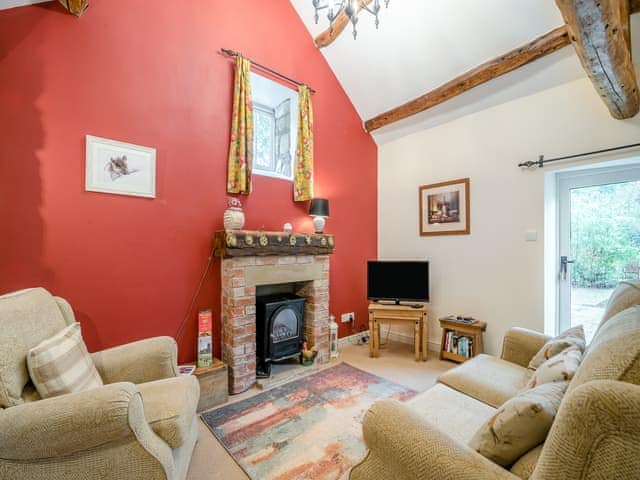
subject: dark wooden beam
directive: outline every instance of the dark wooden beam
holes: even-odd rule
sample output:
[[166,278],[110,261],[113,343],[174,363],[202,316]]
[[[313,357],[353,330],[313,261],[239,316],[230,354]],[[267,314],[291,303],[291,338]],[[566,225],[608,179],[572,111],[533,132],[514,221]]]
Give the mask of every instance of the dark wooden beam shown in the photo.
[[224,258],[246,256],[289,255],[324,255],[333,253],[336,239],[330,234],[321,234],[274,232],[239,230],[224,230],[215,232],[213,240],[215,255]]
[[60,4],[62,4],[65,8],[70,13],[76,16],[80,17],[89,6],[88,0],[58,0]]
[[555,0],[565,20],[572,43],[584,68],[613,117],[617,119],[624,119],[634,117],[640,109],[640,97],[631,55],[630,36],[630,0]]
[[[327,29],[316,37],[314,41],[317,48],[322,48],[331,44],[344,30],[349,23],[349,19],[343,10],[334,21],[332,29]],[[362,0],[359,4],[359,12],[362,8],[362,4],[369,5],[373,0]]]
[[629,5],[630,3],[630,13],[632,14],[640,12],[640,0],[630,0]]
[[557,28],[514,50],[488,61],[429,92],[400,106],[379,115],[365,122],[365,129],[370,132],[433,107],[477,86],[534,61],[570,44],[567,28],[563,26]]

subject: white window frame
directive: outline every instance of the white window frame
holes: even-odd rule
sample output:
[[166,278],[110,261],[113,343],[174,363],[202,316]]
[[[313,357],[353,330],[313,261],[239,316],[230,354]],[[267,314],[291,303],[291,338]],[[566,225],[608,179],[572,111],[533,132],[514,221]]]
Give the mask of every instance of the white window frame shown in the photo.
[[[277,168],[277,160],[275,157],[277,136],[276,133],[276,125],[275,110],[267,106],[254,102],[253,105],[254,112],[257,111],[268,114],[272,117],[273,123],[272,122],[273,127],[271,132],[272,140],[271,145],[272,143],[271,155],[275,165]],[[280,179],[281,179],[293,182],[294,165],[291,166],[291,176],[282,175],[274,171],[263,170],[254,162],[252,173],[257,175]],[[254,128],[254,146],[253,144],[254,158],[257,150],[256,146],[257,142],[257,134]],[[292,163],[295,163],[295,159],[292,159]]]

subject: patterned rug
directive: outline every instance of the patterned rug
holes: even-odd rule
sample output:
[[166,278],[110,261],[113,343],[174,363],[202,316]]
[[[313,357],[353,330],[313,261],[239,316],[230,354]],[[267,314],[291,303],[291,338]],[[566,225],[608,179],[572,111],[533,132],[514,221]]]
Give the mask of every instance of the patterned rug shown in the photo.
[[415,396],[415,391],[355,368],[345,362],[255,396],[202,414],[203,419],[214,434],[252,480],[338,480],[346,478],[350,468],[362,458],[366,451],[362,436],[361,420],[365,412],[375,401],[385,398],[405,400]]

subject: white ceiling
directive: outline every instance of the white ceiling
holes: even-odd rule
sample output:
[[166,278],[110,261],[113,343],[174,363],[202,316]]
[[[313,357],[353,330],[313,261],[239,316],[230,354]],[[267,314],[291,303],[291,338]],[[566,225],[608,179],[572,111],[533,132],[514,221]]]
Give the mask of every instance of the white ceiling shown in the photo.
[[20,6],[30,5],[39,3],[43,3],[50,0],[0,0],[0,10],[12,8]]
[[[358,26],[358,39],[353,41],[350,24],[334,43],[321,50],[361,117],[365,120],[419,96],[487,60],[509,51],[562,24],[562,20],[554,0],[390,0],[389,9],[381,8],[380,29],[376,32],[372,16],[362,13]],[[373,132],[376,142],[381,143],[520,97],[529,95],[585,76],[572,47],[560,51],[487,83],[426,111]],[[315,26],[312,0],[290,0],[313,38],[327,27],[328,23],[322,11],[319,24]],[[45,2],[50,0],[0,0],[0,9]],[[632,33],[640,28],[640,14],[632,16]],[[640,36],[632,36],[634,52],[640,51]]]
[[[363,120],[400,105],[429,91],[487,60],[507,52],[564,23],[554,0],[390,0],[388,9],[381,8],[380,27],[376,32],[373,17],[362,13],[358,25],[358,38],[354,42],[350,25],[334,43],[321,50]],[[429,127],[467,114],[579,78],[585,75],[572,48],[565,48],[560,51],[497,79],[422,113],[374,132],[375,141],[383,143],[423,128]],[[314,24],[314,11],[311,0],[290,0],[313,37],[329,26],[325,14],[321,11],[319,25]],[[638,24],[640,19],[635,14],[633,23]]]

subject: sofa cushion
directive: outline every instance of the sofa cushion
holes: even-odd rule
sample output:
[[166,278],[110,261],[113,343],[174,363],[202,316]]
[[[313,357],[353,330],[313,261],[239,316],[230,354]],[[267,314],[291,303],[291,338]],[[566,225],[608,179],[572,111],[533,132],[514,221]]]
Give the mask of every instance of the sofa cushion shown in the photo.
[[531,374],[529,370],[516,364],[485,354],[481,354],[459,366],[446,372],[439,377],[438,381],[452,388],[497,408],[509,399],[517,394],[527,382]]
[[0,296],[0,407],[6,408],[24,403],[23,391],[30,380],[26,360],[28,351],[38,344],[66,327],[66,323],[55,299],[45,290],[41,288],[35,288]]
[[621,281],[611,295],[609,299],[602,318],[597,330],[596,329],[596,334],[606,322],[619,313],[634,305],[640,305],[640,280],[632,280],[630,281]]
[[483,424],[495,413],[496,409],[486,404],[442,384],[436,385],[406,402],[407,406],[437,428],[462,444],[467,444],[476,431]]
[[91,357],[82,338],[80,324],[75,323],[65,328],[50,338],[43,341],[28,352],[27,357],[27,363],[30,376],[40,396],[46,398],[102,387],[104,383],[98,373]]
[[601,326],[586,352],[583,360],[574,378],[569,386],[568,391],[571,391],[580,385],[592,380],[619,380],[635,384],[640,384],[640,306],[633,306],[615,315]]
[[524,454],[544,441],[556,415],[569,382],[561,383],[546,383],[517,395],[503,404],[489,420],[481,426],[469,442],[469,446],[487,458],[498,464],[506,467],[512,464]]
[[583,355],[581,350],[577,347],[573,346],[564,350],[547,360],[535,370],[526,385],[524,389],[530,389],[542,384],[554,382],[563,382],[571,380],[576,373],[580,365]]
[[520,457],[513,465],[510,471],[523,480],[528,480],[532,475],[542,451],[543,444],[534,448]]
[[580,326],[573,327],[565,331],[559,335],[546,342],[545,344],[531,360],[528,365],[528,369],[537,369],[542,363],[566,349],[572,346],[575,346],[579,348],[581,352],[584,352],[586,345],[584,330],[581,324]]
[[179,376],[171,378],[144,383],[137,386],[143,400],[145,417],[153,431],[174,449],[180,447],[188,437],[193,423],[199,398],[199,385],[197,379],[193,376]]

